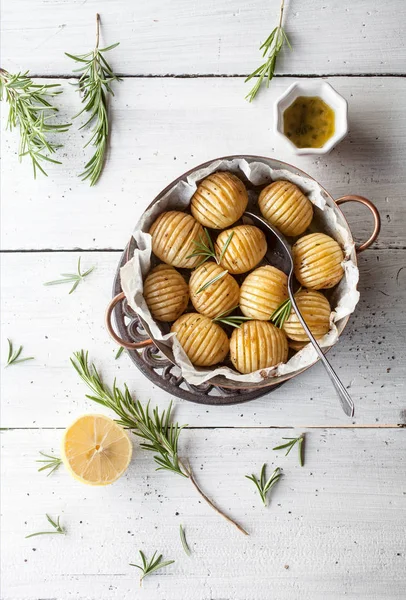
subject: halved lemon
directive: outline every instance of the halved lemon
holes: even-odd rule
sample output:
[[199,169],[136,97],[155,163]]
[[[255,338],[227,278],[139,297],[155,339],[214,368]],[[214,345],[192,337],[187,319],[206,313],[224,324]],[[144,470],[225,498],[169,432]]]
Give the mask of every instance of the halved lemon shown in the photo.
[[132,445],[125,430],[110,418],[100,414],[90,414],[77,418],[66,430],[63,437],[61,450],[63,463],[74,478],[89,485],[102,486],[114,483],[126,470],[132,457]]

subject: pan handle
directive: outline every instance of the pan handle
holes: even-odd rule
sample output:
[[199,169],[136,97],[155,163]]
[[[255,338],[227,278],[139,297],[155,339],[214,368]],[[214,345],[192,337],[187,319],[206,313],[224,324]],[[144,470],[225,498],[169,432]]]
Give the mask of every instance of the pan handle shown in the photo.
[[376,207],[371,201],[364,197],[356,195],[346,195],[334,201],[339,205],[349,202],[356,202],[360,203],[364,205],[369,209],[373,216],[374,222],[374,226],[373,231],[370,237],[363,243],[356,247],[356,252],[359,253],[363,251],[369,247],[374,243],[378,236],[380,231],[381,225],[381,221],[379,213]]
[[113,339],[119,344],[125,348],[130,350],[139,349],[149,345],[153,343],[152,339],[148,339],[138,342],[128,342],[119,337],[114,330],[111,320],[112,314],[116,305],[125,298],[124,292],[121,292],[112,299],[108,305],[105,318],[106,326],[108,332]]

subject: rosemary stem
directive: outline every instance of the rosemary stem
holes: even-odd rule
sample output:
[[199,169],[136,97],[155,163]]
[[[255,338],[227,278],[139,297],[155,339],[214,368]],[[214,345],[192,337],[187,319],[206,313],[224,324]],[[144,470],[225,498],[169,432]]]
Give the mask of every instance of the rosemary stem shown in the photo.
[[279,28],[281,28],[282,24],[283,17],[284,7],[285,0],[282,0],[280,10]]
[[248,536],[249,534],[245,529],[234,520],[226,514],[210,500],[200,487],[195,479],[189,461],[187,467],[179,458],[179,463],[182,468],[187,474],[191,482],[197,491],[202,497],[215,511],[229,522],[235,526],[239,531]]

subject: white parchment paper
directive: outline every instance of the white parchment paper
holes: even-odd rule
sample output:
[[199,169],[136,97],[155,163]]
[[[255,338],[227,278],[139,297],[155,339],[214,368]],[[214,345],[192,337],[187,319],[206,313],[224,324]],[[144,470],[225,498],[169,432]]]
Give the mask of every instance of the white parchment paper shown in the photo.
[[232,160],[218,160],[205,167],[193,172],[187,179],[174,185],[153,207],[145,212],[135,228],[133,234],[138,247],[132,259],[121,268],[121,284],[129,305],[147,323],[153,338],[171,347],[176,361],[181,370],[183,377],[191,384],[201,384],[214,376],[221,375],[238,382],[258,382],[271,377],[288,374],[308,366],[315,362],[318,357],[310,343],[296,354],[286,363],[249,374],[243,375],[233,369],[223,366],[216,368],[198,368],[193,366],[180,345],[175,334],[163,334],[151,315],[143,296],[143,280],[151,267],[151,236],[147,233],[151,225],[161,212],[168,210],[181,210],[187,208],[200,180],[218,170],[228,170],[238,175],[241,170],[253,185],[262,185],[281,179],[297,184],[308,197],[315,207],[316,230],[323,231],[335,238],[343,248],[345,256],[343,264],[344,276],[331,298],[332,308],[330,330],[319,342],[322,347],[329,347],[338,340],[337,322],[353,312],[359,299],[357,288],[359,272],[351,257],[354,245],[348,231],[340,222],[340,214],[321,188],[315,181],[285,169],[274,169],[262,162],[249,162],[242,158]]

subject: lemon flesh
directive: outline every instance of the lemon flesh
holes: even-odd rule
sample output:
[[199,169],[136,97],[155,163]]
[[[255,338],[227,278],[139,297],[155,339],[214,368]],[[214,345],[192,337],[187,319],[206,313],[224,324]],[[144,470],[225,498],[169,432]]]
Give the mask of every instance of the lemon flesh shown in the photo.
[[63,463],[74,478],[89,485],[100,486],[111,484],[115,481],[126,471],[132,456],[132,445],[125,430],[111,419],[103,415],[97,414],[91,414],[80,417],[67,428],[63,437],[61,450]]

